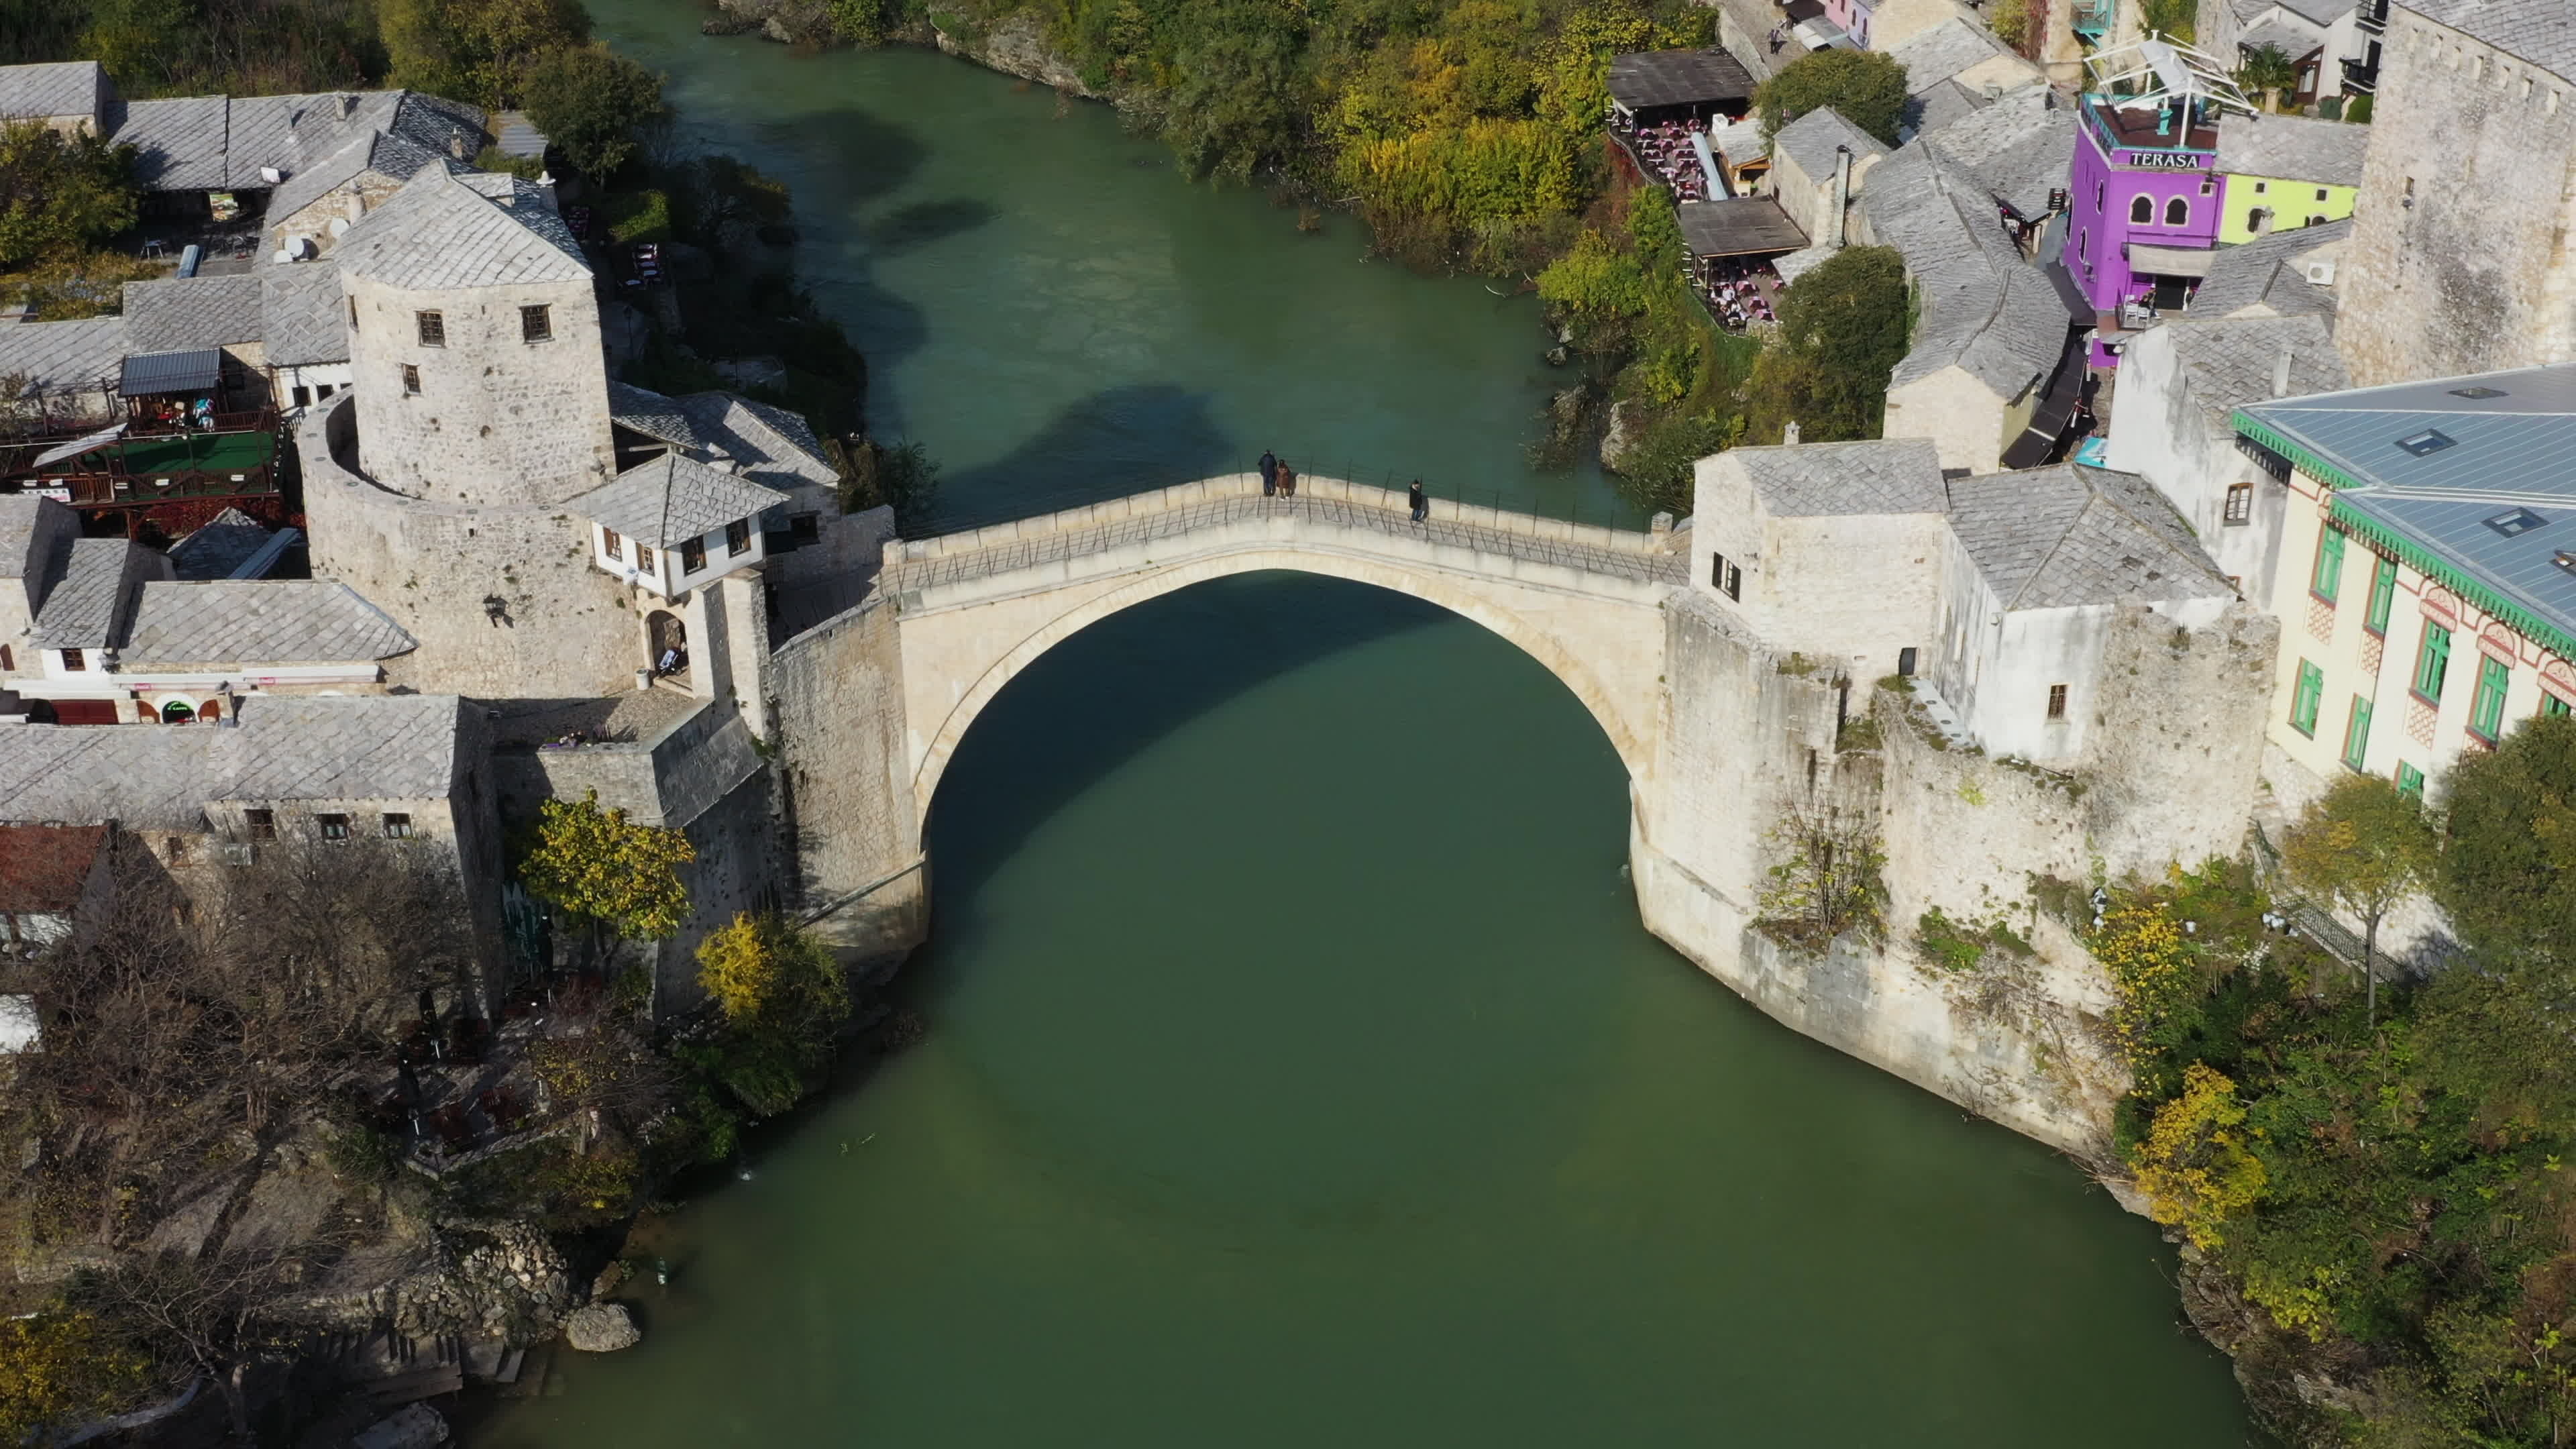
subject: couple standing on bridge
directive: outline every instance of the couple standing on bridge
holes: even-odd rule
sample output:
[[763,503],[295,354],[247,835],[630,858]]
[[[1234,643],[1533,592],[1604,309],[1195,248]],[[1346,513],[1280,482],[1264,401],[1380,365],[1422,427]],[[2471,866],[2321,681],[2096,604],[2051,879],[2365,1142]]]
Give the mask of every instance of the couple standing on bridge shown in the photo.
[[[1262,479],[1263,496],[1294,497],[1296,478],[1294,470],[1266,449],[1258,462],[1258,470]],[[1417,524],[1426,523],[1428,514],[1428,501],[1421,481],[1417,478],[1411,482],[1408,495],[1411,521]]]

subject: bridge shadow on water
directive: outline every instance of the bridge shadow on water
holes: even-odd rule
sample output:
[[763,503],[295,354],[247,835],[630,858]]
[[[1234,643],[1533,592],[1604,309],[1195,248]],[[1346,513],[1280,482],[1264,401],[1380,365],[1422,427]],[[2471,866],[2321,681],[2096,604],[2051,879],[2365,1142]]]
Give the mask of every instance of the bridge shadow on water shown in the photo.
[[1103,619],[1042,655],[1002,690],[967,732],[942,776],[923,835],[932,860],[938,940],[952,943],[971,922],[970,906],[993,871],[1064,805],[1172,732],[1247,690],[1340,652],[1456,617],[1437,605],[1367,585],[1286,572],[1264,572],[1195,584]]
[[941,533],[1035,516],[1216,475],[1250,470],[1254,461],[1210,417],[1208,394],[1171,384],[1138,384],[1104,390],[1067,408],[1007,457],[943,477],[928,530]]

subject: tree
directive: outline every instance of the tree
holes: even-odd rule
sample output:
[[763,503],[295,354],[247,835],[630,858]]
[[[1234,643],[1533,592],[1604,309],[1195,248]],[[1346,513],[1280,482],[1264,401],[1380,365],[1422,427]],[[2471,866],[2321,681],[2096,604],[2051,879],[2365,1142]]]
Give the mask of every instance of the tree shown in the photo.
[[775,915],[739,915],[727,926],[711,934],[698,950],[699,980],[719,1007],[727,1027],[719,1072],[727,1087],[753,1111],[767,1116],[787,1109],[802,1094],[808,1077],[828,1060],[831,1034],[849,1014],[851,1004],[846,978],[837,960],[820,943]]
[[1756,360],[1748,401],[1748,434],[1764,442],[1781,440],[1787,423],[1798,422],[1805,442],[1876,438],[1883,424],[1885,392],[1894,367],[1905,353],[1908,296],[1902,255],[1888,247],[1850,247],[1801,277],[1780,303],[1780,339]]
[[531,895],[588,922],[596,949],[607,938],[662,941],[676,934],[686,919],[690,898],[678,870],[695,859],[694,849],[682,831],[629,823],[623,810],[601,810],[593,790],[579,803],[550,798],[541,805],[535,842],[520,866],[520,879]]
[[1766,872],[1771,883],[1760,895],[1762,921],[1775,936],[1820,950],[1848,931],[1857,931],[1873,942],[1882,936],[1885,887],[1881,873],[1886,861],[1874,814],[1832,789],[1810,787],[1786,798],[1767,838],[1784,856]]
[[0,1444],[17,1445],[36,1441],[37,1432],[119,1412],[133,1403],[149,1386],[147,1360],[91,1313],[56,1306],[24,1317],[0,1318]]
[[1167,136],[1191,176],[1240,180],[1295,153],[1304,135],[1312,88],[1303,60],[1306,36],[1299,12],[1250,0],[1220,0],[1192,8],[1192,31],[1174,59],[1177,79],[1168,96]]
[[2326,899],[2364,921],[2364,973],[2368,995],[2368,1020],[2376,1022],[2375,942],[2381,922],[2394,905],[2428,885],[2437,862],[2436,838],[2416,798],[2377,776],[2346,775],[2283,837],[2283,868],[2297,888]]
[[2143,0],[2141,7],[2141,23],[2144,30],[2157,36],[2189,44],[2196,39],[2196,22],[2199,0]]
[[135,151],[91,135],[65,139],[37,121],[0,125],[0,270],[16,270],[41,261],[66,261],[90,251],[134,223],[138,193],[130,178]]
[[[563,46],[544,53],[528,67],[523,85],[528,116],[573,167],[594,180],[613,174],[637,153],[639,133],[668,115],[662,97],[663,77],[632,60],[597,44],[584,46]],[[774,188],[756,173],[733,162],[737,170]]]
[[1767,136],[1772,136],[1803,115],[1820,108],[1833,108],[1852,124],[1890,147],[1898,145],[1898,130],[1909,95],[1904,67],[1882,52],[1827,49],[1795,59],[1758,87],[1753,100]]
[[2159,1223],[2182,1228],[2193,1244],[2205,1251],[2221,1245],[2223,1223],[2250,1210],[2262,1195],[2267,1179],[2265,1167],[2246,1147],[2247,1136],[2241,1129],[2248,1113],[2236,1100],[2234,1081],[2200,1062],[2187,1065],[2181,1094],[2157,1110],[2150,1133],[2131,1153],[2138,1188],[2148,1196],[2151,1217]]
[[273,1348],[270,1330],[319,1259],[318,1242],[291,1245],[229,1246],[196,1257],[174,1250],[128,1256],[76,1280],[71,1297],[83,1308],[153,1344],[213,1382],[225,1399],[236,1442],[251,1442],[246,1398],[234,1370]]
[[588,41],[591,22],[578,0],[378,0],[378,22],[395,83],[487,107],[504,107],[524,102],[524,87],[533,66],[552,51]]
[[690,228],[707,246],[721,246],[734,228],[774,225],[789,220],[793,200],[787,185],[728,155],[707,155],[696,158],[689,166],[686,193]]
[[2291,57],[2277,46],[2265,45],[2252,51],[2234,77],[2238,85],[2247,95],[2261,99],[2271,109],[2280,110],[2298,86],[2300,72]]
[[2544,716],[2525,723],[2490,753],[2470,751],[2455,764],[2448,783],[2446,837],[2434,897],[2468,946],[2498,965],[2513,964],[2566,978],[2576,963],[2576,717]]

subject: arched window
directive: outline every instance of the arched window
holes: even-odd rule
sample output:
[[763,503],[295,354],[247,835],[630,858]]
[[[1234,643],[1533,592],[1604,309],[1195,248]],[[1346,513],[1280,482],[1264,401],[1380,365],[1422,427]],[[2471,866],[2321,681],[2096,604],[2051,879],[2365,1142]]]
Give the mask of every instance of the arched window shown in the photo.
[[218,700],[209,700],[197,709],[197,722],[208,723],[218,723],[222,717],[222,706]]
[[2107,181],[2097,181],[2096,211],[2101,212],[2107,208]]
[[184,701],[172,699],[161,708],[161,721],[166,724],[185,724],[194,722],[195,713],[192,707]]
[[2166,206],[2164,220],[2167,226],[2178,227],[2187,224],[2189,216],[2189,206],[2187,200],[2181,197],[2174,197],[2169,200]]
[[2131,209],[2131,220],[2133,224],[2152,224],[2154,214],[2152,198],[2143,194],[2134,198]]
[[2248,229],[2255,234],[2265,234],[2271,230],[2273,222],[2273,212],[2268,208],[2257,207],[2248,213]]

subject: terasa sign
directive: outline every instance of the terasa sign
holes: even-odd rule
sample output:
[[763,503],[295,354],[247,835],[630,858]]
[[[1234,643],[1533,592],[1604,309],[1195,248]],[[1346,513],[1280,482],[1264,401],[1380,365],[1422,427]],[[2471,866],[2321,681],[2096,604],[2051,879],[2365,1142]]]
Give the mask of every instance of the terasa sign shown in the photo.
[[2126,152],[2120,164],[2137,169],[2164,170],[2201,170],[2203,159],[2200,153],[2153,150]]

